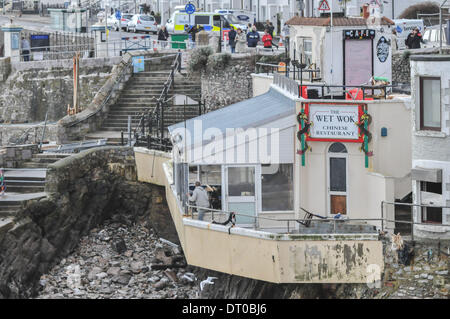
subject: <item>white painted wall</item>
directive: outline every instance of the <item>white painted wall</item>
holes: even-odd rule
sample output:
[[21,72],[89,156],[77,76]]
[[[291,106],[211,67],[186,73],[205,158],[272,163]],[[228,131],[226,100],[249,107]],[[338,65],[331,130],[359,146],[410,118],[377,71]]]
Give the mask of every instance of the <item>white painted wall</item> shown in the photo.
[[[411,61],[412,93],[413,108],[412,117],[412,168],[417,167],[442,170],[442,203],[447,206],[450,206],[450,98],[448,93],[450,90],[450,65],[449,61]],[[441,77],[441,132],[424,131],[420,131],[420,89],[420,76]],[[440,227],[421,225],[417,225],[416,229],[419,236],[435,238],[450,238],[450,226],[444,226]],[[413,199],[414,203],[418,204],[422,202],[419,185],[419,181],[413,181]],[[442,220],[444,225],[450,225],[450,209],[443,209],[443,216]],[[414,211],[414,217],[416,222],[421,222],[421,216],[420,211],[417,207]]]
[[376,30],[376,36],[373,42],[374,75],[386,77],[392,79],[392,52],[390,50],[388,59],[384,62],[380,61],[377,56],[377,44],[380,38],[384,36],[387,40],[391,40],[391,29],[387,26],[381,26],[375,25],[370,27],[365,26],[339,27],[329,28],[327,32],[327,27],[301,26],[290,26],[290,38],[291,44],[290,57],[294,58],[294,49],[297,49],[296,59],[299,59],[298,51],[300,42],[302,38],[307,37],[312,38],[313,43],[312,60],[322,71],[322,77],[325,83],[332,85],[343,85],[344,60],[343,49],[343,31],[350,29],[365,29],[367,28]]

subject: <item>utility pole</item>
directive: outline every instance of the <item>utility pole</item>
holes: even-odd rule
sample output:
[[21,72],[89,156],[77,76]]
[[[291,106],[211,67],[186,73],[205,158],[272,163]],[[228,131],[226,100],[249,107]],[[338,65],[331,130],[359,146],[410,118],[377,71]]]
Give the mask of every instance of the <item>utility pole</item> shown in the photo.
[[105,28],[106,46],[106,55],[108,58],[109,54],[109,45],[108,28],[108,22],[107,24],[109,9],[108,2],[105,2]]

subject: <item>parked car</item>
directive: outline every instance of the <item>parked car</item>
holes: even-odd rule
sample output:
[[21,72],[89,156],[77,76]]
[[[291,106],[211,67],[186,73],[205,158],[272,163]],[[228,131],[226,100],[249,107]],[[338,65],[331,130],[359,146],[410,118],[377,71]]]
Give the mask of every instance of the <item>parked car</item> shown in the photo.
[[[129,22],[133,16],[133,14],[125,13],[124,12],[120,20],[120,27],[123,29],[121,30],[126,30]],[[119,31],[119,22],[117,19],[114,24],[114,29],[117,31]]]
[[131,18],[127,25],[127,31],[130,32],[136,32],[141,31],[148,32],[148,33],[152,32],[157,35],[158,30],[158,26],[155,17],[148,15],[140,14],[136,14]]

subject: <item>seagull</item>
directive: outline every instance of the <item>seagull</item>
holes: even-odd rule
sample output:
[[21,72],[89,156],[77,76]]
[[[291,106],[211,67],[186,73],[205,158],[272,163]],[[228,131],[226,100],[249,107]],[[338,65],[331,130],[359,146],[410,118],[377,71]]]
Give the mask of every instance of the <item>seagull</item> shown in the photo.
[[200,281],[200,290],[202,291],[205,285],[207,284],[211,284],[211,285],[215,283],[211,280],[218,279],[217,277],[207,277],[207,279],[202,281],[201,283]]

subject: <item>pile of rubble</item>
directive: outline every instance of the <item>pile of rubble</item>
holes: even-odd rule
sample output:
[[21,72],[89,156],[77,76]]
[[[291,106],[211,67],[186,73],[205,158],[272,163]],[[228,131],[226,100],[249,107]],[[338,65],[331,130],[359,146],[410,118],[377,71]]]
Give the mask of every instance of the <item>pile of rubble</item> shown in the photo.
[[413,259],[406,265],[401,264],[396,256],[387,254],[385,259],[386,261],[386,267],[384,288],[380,294],[381,298],[404,299],[408,298],[415,299],[448,299],[450,290],[449,261],[448,257],[442,253],[438,253],[437,248],[425,247],[416,248]]
[[115,298],[119,299],[142,298],[196,298],[198,294],[198,284],[194,274],[190,272],[182,253],[177,245],[156,236],[153,231],[139,225],[127,226],[109,221],[99,229],[93,229],[88,236],[84,237],[73,254],[63,260],[51,270],[48,274],[41,276],[40,283],[42,288],[37,298],[41,299],[68,298],[85,298],[92,299]]

